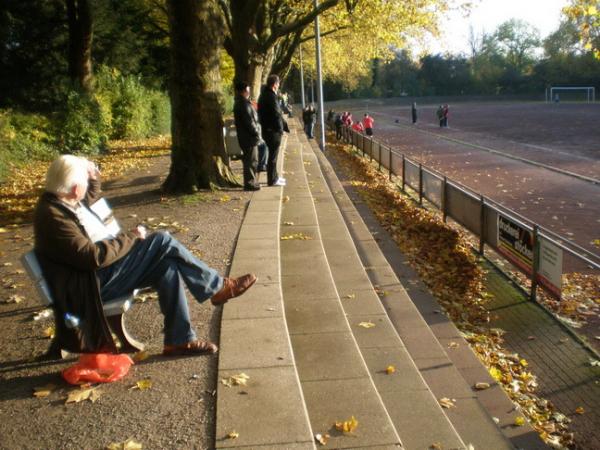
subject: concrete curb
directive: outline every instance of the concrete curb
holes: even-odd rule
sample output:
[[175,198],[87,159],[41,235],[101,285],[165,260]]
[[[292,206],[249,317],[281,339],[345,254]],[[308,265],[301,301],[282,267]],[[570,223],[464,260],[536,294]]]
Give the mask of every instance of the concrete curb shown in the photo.
[[[250,377],[246,385],[236,385],[229,387],[219,381],[217,393],[216,447],[220,449],[230,448],[311,449],[315,448],[304,399],[297,373],[284,311],[279,262],[279,229],[282,191],[282,187],[269,187],[254,193],[247,210],[238,238],[230,272],[233,277],[249,272],[255,272],[259,281],[242,296],[225,305],[222,319],[218,376],[220,381],[243,372]],[[227,437],[232,432],[240,433],[237,438]]]

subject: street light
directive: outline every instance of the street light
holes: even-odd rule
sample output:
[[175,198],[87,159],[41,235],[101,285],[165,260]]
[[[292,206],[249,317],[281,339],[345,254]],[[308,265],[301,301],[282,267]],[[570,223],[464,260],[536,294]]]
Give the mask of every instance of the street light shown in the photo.
[[[321,129],[319,145],[322,151],[325,150],[325,133],[324,110],[323,96],[322,77],[320,42],[320,35],[319,18],[318,14],[315,18],[315,40],[316,54],[317,76],[318,102],[319,121]],[[318,0],[314,0],[314,6],[316,10],[318,7]]]
[[300,73],[301,95],[301,100],[302,110],[306,109],[305,108],[305,98],[304,77],[303,64],[302,51],[302,47],[301,43],[299,47],[300,67]]

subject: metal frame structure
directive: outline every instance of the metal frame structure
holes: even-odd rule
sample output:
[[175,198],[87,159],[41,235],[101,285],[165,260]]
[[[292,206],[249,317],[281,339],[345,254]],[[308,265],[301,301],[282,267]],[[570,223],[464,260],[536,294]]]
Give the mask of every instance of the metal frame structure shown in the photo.
[[[512,210],[503,206],[492,199],[475,192],[457,181],[453,181],[441,173],[407,157],[398,151],[371,138],[344,127],[342,135],[343,140],[357,148],[364,158],[368,157],[371,161],[375,160],[380,171],[387,170],[390,180],[395,176],[400,178],[399,186],[404,193],[408,185],[416,195],[415,200],[422,204],[424,199],[442,212],[444,222],[449,217],[475,235],[479,240],[478,252],[483,255],[486,245],[497,251],[498,254],[526,275],[531,282],[530,298],[535,301],[538,287],[545,288],[551,295],[560,296],[543,279],[539,272],[539,267],[542,244],[555,246],[593,271],[600,271],[600,256],[589,251],[574,243],[569,239],[559,235]],[[533,254],[530,267],[525,267],[502,252],[497,230],[499,217],[505,218],[532,235],[532,243]]]
[[587,103],[595,103],[595,87],[591,86],[573,87],[554,86],[546,88],[545,95],[545,99],[547,103],[554,101],[554,92],[558,90],[563,91],[572,91],[577,90],[586,91],[586,97]]

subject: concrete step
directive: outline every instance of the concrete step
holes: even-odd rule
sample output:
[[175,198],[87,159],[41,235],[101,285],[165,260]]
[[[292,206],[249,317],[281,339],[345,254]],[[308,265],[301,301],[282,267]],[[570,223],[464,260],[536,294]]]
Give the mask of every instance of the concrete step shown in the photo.
[[[383,293],[381,300],[386,312],[412,360],[436,398],[446,397],[456,399],[457,407],[443,410],[465,443],[471,443],[477,448],[547,448],[536,433],[530,426],[514,427],[514,419],[518,414],[509,398],[492,378],[449,319],[439,313],[440,306],[418,279],[417,274],[411,269],[393,241],[358,197],[354,198],[360,209],[360,214],[345,191],[330,164],[321,151],[313,146],[332,196],[327,196],[327,189],[313,185],[313,193],[317,189],[323,197],[316,205],[319,217],[332,217],[329,208],[319,206],[329,204],[333,200],[339,207],[345,227],[349,230],[358,251],[361,267],[367,268],[366,273],[371,283]],[[343,276],[336,277],[335,262],[339,257],[337,244],[330,245],[324,240],[325,249],[329,258],[336,283],[346,286]],[[484,391],[475,391],[471,386],[480,381],[489,382],[493,387]],[[492,415],[500,421],[498,426],[491,419]],[[340,236],[342,232],[332,232],[331,236]],[[368,219],[368,228],[363,221],[363,217]]]
[[[389,319],[362,264],[337,204],[321,172],[319,162],[313,150],[305,144],[303,155],[304,165],[314,201],[322,242],[335,285],[341,299],[343,310],[366,363],[369,373],[406,449],[429,448],[434,442],[445,448],[465,448],[465,444],[452,425],[428,387]],[[362,322],[370,322],[376,326],[367,329],[358,325]],[[386,374],[386,368],[391,365],[395,367],[396,373]],[[287,307],[286,289],[284,284],[284,298]],[[353,207],[349,201],[344,207]]]
[[[224,307],[221,328],[217,399],[216,447],[220,449],[231,448],[247,449],[251,448],[314,449],[315,445],[295,364],[285,317],[281,289],[279,255],[279,230],[282,188],[273,187],[254,192],[242,224],[229,275],[235,277],[252,271],[259,277],[256,285],[241,297],[227,303]],[[227,386],[219,381],[241,373],[248,375],[247,385]],[[240,435],[236,438],[227,437],[232,431]]]
[[[308,185],[301,148],[295,135],[291,135],[286,155],[286,173],[287,185],[284,189],[284,200],[281,219],[281,236],[301,234],[308,239],[281,240],[281,277],[286,316],[296,364],[313,433],[330,434],[328,448],[368,448],[397,449],[402,445],[392,421],[373,382],[341,304],[325,254],[313,201]],[[356,431],[349,436],[335,430],[334,422],[349,420],[353,415],[359,423]]]

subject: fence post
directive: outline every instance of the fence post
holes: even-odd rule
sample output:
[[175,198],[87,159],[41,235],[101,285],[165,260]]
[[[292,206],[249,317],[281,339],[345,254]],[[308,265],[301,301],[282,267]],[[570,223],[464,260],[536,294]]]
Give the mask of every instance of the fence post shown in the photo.
[[447,220],[447,197],[446,190],[447,182],[447,178],[448,177],[444,176],[442,181],[441,192],[441,206],[443,217],[444,224]]
[[[374,161],[373,160],[373,143],[372,139],[367,139],[369,142],[369,150],[370,162]],[[365,137],[363,134],[363,142],[365,142]]]
[[389,171],[389,180],[392,181],[392,154],[393,156],[392,150],[389,146],[388,148],[389,156],[389,163],[388,167]]
[[402,154],[402,170],[401,168],[402,183],[401,188],[404,193],[405,191],[405,156],[406,155]]
[[536,223],[533,227],[533,261],[532,270],[531,289],[530,298],[532,301],[536,301],[537,295],[537,278],[539,259],[539,238],[538,236],[539,232],[539,228]]
[[423,174],[422,165],[423,164],[419,163],[419,205],[422,205],[423,193]]
[[381,173],[381,143],[378,143],[378,169]]
[[360,145],[359,144],[359,139],[360,135],[357,133],[355,133],[355,137],[356,139],[357,145],[360,149],[362,151],[363,157],[364,159],[365,155],[364,143],[361,138]]
[[484,255],[485,235],[485,201],[483,195],[480,195],[480,227],[479,254]]

